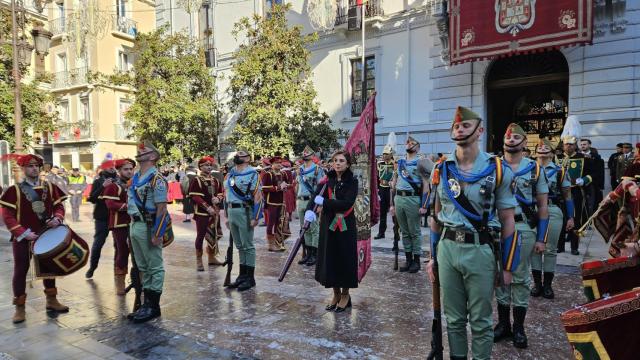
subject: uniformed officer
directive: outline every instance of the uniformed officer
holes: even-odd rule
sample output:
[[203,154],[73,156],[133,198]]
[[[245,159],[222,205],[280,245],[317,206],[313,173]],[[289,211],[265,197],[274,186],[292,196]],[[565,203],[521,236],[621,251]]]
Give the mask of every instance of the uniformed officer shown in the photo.
[[583,223],[588,217],[588,212],[586,194],[585,190],[592,182],[592,168],[591,161],[586,160],[583,154],[577,152],[577,139],[579,135],[579,130],[580,124],[576,117],[571,114],[567,119],[561,138],[563,142],[564,154],[562,161],[562,165],[569,176],[571,181],[571,192],[572,198],[576,207],[574,217],[574,230],[568,231],[563,230],[558,243],[558,253],[565,252],[565,241],[568,240],[571,245],[571,253],[578,256],[579,237],[575,230],[581,227]]
[[386,144],[383,150],[382,160],[377,163],[378,170],[378,193],[380,197],[380,220],[378,233],[373,239],[380,239],[385,238],[385,234],[387,227],[387,215],[391,202],[391,181],[392,181],[395,169],[395,162],[393,158],[393,154],[394,150],[391,144]]
[[[297,173],[296,189],[297,201],[296,207],[298,211],[298,214],[301,228],[304,224],[304,216],[307,205],[315,191],[317,184],[325,175],[324,171],[321,167],[314,163],[313,158],[315,151],[308,146],[306,146],[302,154],[303,165],[301,164]],[[315,265],[317,258],[317,253],[319,237],[319,222],[312,222],[305,233],[304,238],[305,256],[298,261],[298,264],[305,264],[309,266]]]
[[[510,284],[513,271],[519,264],[519,243],[514,223],[514,212],[517,204],[511,189],[513,173],[500,159],[480,150],[478,142],[484,131],[481,118],[469,109],[458,106],[451,129],[451,137],[457,148],[446,160],[437,164],[432,173],[432,185],[435,189],[435,219],[431,223],[432,256],[437,256],[440,283],[443,296],[443,308],[447,321],[447,329],[451,359],[467,359],[467,334],[466,323],[470,323],[472,335],[472,354],[474,359],[490,359],[493,342],[492,319],[492,300],[495,279],[503,279],[505,284]],[[428,264],[429,279],[434,282],[433,259]],[[495,249],[500,260],[496,261],[491,244],[496,244]],[[502,237],[498,240],[494,234],[499,231]]]
[[399,271],[404,272],[417,273],[420,268],[420,257],[422,250],[422,239],[420,225],[420,215],[419,210],[422,204],[422,199],[424,184],[429,182],[423,180],[418,169],[418,152],[420,148],[419,142],[409,135],[406,142],[406,158],[398,160],[397,169],[394,174],[393,181],[395,190],[395,194],[392,205],[389,209],[392,215],[395,215],[399,224],[406,258],[405,266],[400,267]]
[[[513,189],[518,205],[515,210],[515,228],[521,238],[520,263],[514,270],[511,284],[497,289],[496,293],[499,322],[494,329],[494,342],[513,337],[513,345],[518,348],[526,348],[528,343],[524,328],[524,324],[530,295],[530,282],[529,261],[534,249],[537,254],[544,251],[549,222],[548,205],[548,194],[549,190],[545,174],[536,162],[524,156],[523,150],[527,145],[527,137],[525,131],[517,124],[511,123],[507,128],[504,138],[504,159],[513,171]],[[511,306],[513,304],[513,331],[512,331],[510,318]]]
[[290,184],[287,180],[285,173],[281,171],[282,167],[282,157],[275,156],[270,159],[271,169],[263,174],[261,178],[262,184],[262,188],[265,198],[265,210],[268,214],[266,235],[267,237],[268,251],[273,251],[280,252],[285,251],[284,242],[285,238],[284,229],[286,220],[288,222],[285,206],[285,197],[284,192],[289,188]]
[[222,183],[216,178],[212,176],[212,172],[215,161],[211,156],[204,156],[198,162],[198,166],[200,170],[200,175],[195,177],[190,183],[189,188],[189,195],[195,205],[194,210],[197,232],[195,241],[196,255],[196,263],[197,271],[204,271],[204,267],[202,262],[203,248],[203,242],[207,237],[207,245],[208,265],[219,265],[223,264],[215,257],[219,253],[218,246],[218,239],[223,235],[218,231],[219,213],[219,205],[223,200],[223,192]]
[[612,183],[612,189],[616,188],[617,184],[625,173],[627,168],[634,162],[635,157],[632,151],[632,144],[627,142],[622,144],[622,153],[616,157],[615,166],[615,174],[616,184]]
[[68,178],[69,185],[68,186],[72,211],[72,221],[76,222],[79,221],[79,209],[82,202],[83,194],[87,186],[86,176],[79,173],[79,168],[73,168],[71,174]]
[[[529,294],[534,297],[542,296],[548,299],[555,298],[552,286],[557,260],[557,243],[563,227],[568,231],[572,229],[574,225],[573,217],[574,209],[573,201],[571,197],[571,183],[565,169],[554,163],[553,144],[547,139],[540,139],[536,149],[538,162],[546,174],[549,187],[549,203],[548,207],[549,219],[548,235],[546,239],[544,253],[537,252],[533,254],[531,260],[532,276],[534,280],[534,286]],[[565,208],[566,219],[562,212]],[[541,277],[544,270],[544,279]]]
[[144,296],[144,303],[133,317],[134,324],[148,321],[161,315],[159,303],[163,288],[165,272],[163,262],[162,248],[164,235],[170,225],[170,220],[167,208],[167,196],[168,188],[167,183],[156,167],[160,154],[158,150],[147,141],[138,146],[136,159],[139,164],[139,168],[132,179],[128,196],[128,212],[132,220],[130,227],[130,237],[136,263],[143,276],[142,281]]
[[250,157],[247,151],[239,149],[233,159],[235,166],[229,170],[224,183],[227,215],[225,224],[228,228],[239,252],[240,274],[229,287],[236,288],[240,291],[248,290],[256,285],[254,275],[256,254],[253,236],[255,227],[258,223],[262,210],[262,192],[259,176],[255,168],[249,166]]

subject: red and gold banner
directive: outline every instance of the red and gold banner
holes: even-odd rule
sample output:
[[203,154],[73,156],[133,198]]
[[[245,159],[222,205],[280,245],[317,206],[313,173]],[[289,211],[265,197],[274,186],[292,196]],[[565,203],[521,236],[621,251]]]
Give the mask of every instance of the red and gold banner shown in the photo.
[[583,44],[592,43],[593,25],[593,0],[450,0],[449,36],[451,64],[522,54]]

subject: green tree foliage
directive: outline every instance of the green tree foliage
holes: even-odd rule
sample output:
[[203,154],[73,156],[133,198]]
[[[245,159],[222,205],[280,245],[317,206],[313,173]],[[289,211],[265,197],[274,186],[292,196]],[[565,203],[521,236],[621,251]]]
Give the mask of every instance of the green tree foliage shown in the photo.
[[231,96],[230,108],[236,115],[236,125],[231,136],[238,147],[242,147],[255,154],[268,155],[278,152],[288,153],[292,150],[299,155],[307,143],[315,149],[321,148],[327,149],[339,146],[338,137],[341,133],[332,127],[328,116],[318,112],[319,105],[315,102],[316,92],[309,77],[311,70],[309,63],[310,53],[307,47],[317,40],[317,34],[303,35],[301,26],[290,27],[287,22],[286,13],[291,7],[287,6],[275,6],[268,17],[255,16],[251,19],[245,17],[235,24],[233,33],[236,38],[245,37],[245,43],[236,51],[229,91]]
[[[135,88],[135,99],[125,116],[127,121],[125,125],[131,128],[136,139],[147,139],[159,149],[166,160],[176,160],[183,156],[195,157],[206,154],[213,154],[218,150],[217,139],[219,128],[216,117],[217,105],[214,99],[216,89],[214,80],[205,64],[204,53],[198,41],[183,33],[168,34],[165,26],[149,33],[142,33],[137,35],[134,51],[134,65],[132,71],[106,76],[108,82],[115,85],[128,85]],[[99,78],[106,78],[99,74]]]
[[[14,107],[15,102],[14,87],[12,49],[10,41],[11,37],[11,21],[10,12],[6,9],[0,7],[0,138],[8,141],[13,148],[15,142],[15,130]],[[22,82],[21,89],[21,100],[23,139],[23,144],[27,149],[32,142],[34,137],[40,136],[43,132],[53,130],[56,113],[46,114],[46,104],[53,104],[54,98],[47,92],[39,88],[40,81],[46,81],[46,75],[36,77],[31,83]],[[20,67],[21,78],[29,75],[27,67]],[[10,40],[3,44],[1,40]]]

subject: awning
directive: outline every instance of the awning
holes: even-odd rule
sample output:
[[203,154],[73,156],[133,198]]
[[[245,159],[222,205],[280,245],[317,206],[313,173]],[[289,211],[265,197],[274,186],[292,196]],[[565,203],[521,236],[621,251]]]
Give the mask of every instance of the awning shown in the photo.
[[584,44],[592,42],[593,24],[593,0],[449,0],[449,43],[451,64],[522,54]]

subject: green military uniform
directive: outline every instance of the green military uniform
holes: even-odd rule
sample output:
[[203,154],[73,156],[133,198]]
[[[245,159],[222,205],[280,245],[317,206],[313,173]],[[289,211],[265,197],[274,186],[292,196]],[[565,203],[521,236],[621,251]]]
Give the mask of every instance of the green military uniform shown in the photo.
[[[418,209],[421,207],[422,189],[422,180],[418,168],[418,160],[417,156],[413,160],[400,159],[395,173],[395,190],[394,205],[396,218],[399,225],[404,249],[407,260],[406,265],[399,270],[402,271],[408,271],[415,274],[419,269],[420,261],[419,259],[422,252],[422,239],[420,227],[420,220],[421,216]],[[416,140],[411,137],[407,138],[407,144],[419,144]]]
[[[312,161],[309,167],[305,167],[305,163],[301,164],[296,176],[297,188],[297,192],[296,197],[297,201],[296,205],[301,227],[304,225],[304,216],[307,205],[316,192],[316,187],[319,182],[325,175],[323,169]],[[299,262],[299,264],[305,264],[310,266],[315,265],[319,238],[319,222],[315,221],[310,223],[309,227],[304,235],[304,244],[306,251],[305,255]],[[303,151],[303,158],[309,158],[314,155],[314,151],[308,146]]]
[[[479,153],[470,172],[462,174],[457,171],[458,162],[454,151],[445,162],[437,164],[433,171],[432,182],[441,205],[440,211],[436,214],[438,222],[443,226],[441,234],[437,242],[437,258],[440,284],[443,297],[443,308],[447,321],[447,331],[451,357],[465,359],[468,351],[466,323],[470,323],[472,335],[472,353],[474,359],[490,359],[493,342],[492,320],[492,303],[496,264],[487,231],[479,232],[467,216],[471,216],[475,224],[481,220],[485,203],[489,205],[486,226],[498,230],[501,226],[496,214],[496,210],[515,208],[516,202],[510,187],[513,175],[510,169],[485,151]],[[475,119],[482,121],[478,115],[467,109],[459,107],[453,122],[459,122]],[[517,253],[517,241],[511,241],[504,249],[506,254]],[[462,193],[476,214],[472,216],[460,203]],[[517,257],[508,258],[505,270],[510,270],[516,261]],[[432,242],[439,235],[432,233]]]
[[[570,156],[566,154],[562,161],[562,165],[568,175],[571,182],[571,196],[576,207],[574,217],[574,230],[566,232],[566,240],[570,241],[572,254],[578,255],[579,237],[575,230],[579,228],[588,217],[587,201],[586,196],[588,187],[592,182],[592,164],[590,159],[585,158],[583,154],[579,153],[575,153]],[[565,244],[565,232],[563,228],[558,244],[558,252],[564,252]],[[575,139],[563,138],[564,143],[571,143],[572,140],[575,145]]]
[[[378,177],[378,192],[380,199],[380,218],[378,234],[376,238],[383,238],[387,228],[387,216],[389,208],[392,202],[391,199],[391,184],[394,174],[394,169],[395,163],[393,159],[389,161],[382,160],[377,163]],[[383,154],[392,154],[392,148],[385,147]]]
[[75,221],[79,221],[79,209],[82,202],[83,194],[87,186],[86,176],[79,174],[77,177],[72,174],[68,177],[69,183],[68,189],[71,196],[72,220]]
[[546,177],[533,160],[523,157],[517,169],[515,169],[514,177],[516,196],[518,200],[518,205],[515,212],[516,230],[519,232],[521,241],[520,261],[519,265],[513,273],[512,284],[496,289],[496,297],[499,304],[506,306],[522,307],[526,308],[528,307],[530,280],[529,266],[530,260],[536,240],[537,234],[536,229],[531,227],[528,223],[523,207],[528,206],[535,216],[531,223],[537,224],[538,220],[536,208],[536,198],[533,191],[535,186],[535,194],[547,194],[549,190]]
[[254,241],[254,228],[250,224],[252,220],[259,220],[262,213],[262,202],[254,203],[255,195],[261,191],[260,177],[255,168],[248,166],[241,171],[237,167],[233,167],[229,172],[224,183],[227,216],[229,224],[231,236],[239,253],[240,273],[236,281],[231,284],[230,288],[238,288],[239,291],[247,290],[255,285],[254,272],[256,264],[256,253]]

